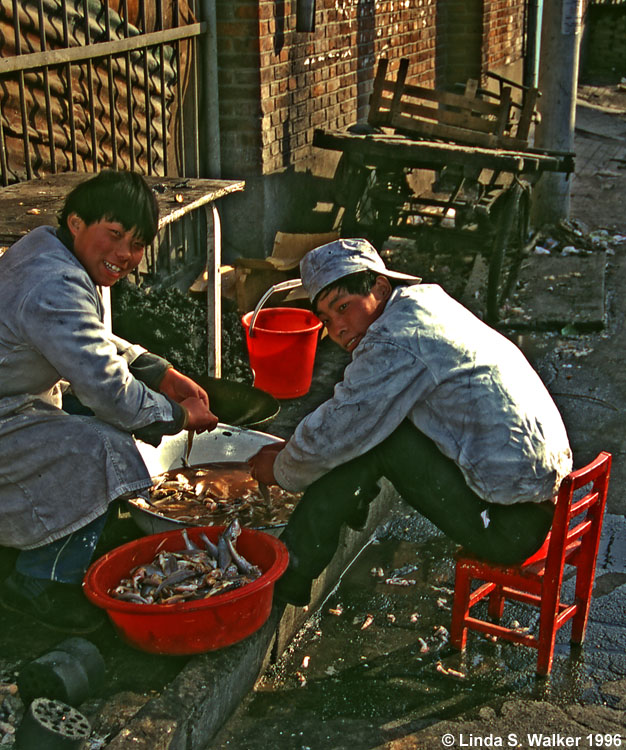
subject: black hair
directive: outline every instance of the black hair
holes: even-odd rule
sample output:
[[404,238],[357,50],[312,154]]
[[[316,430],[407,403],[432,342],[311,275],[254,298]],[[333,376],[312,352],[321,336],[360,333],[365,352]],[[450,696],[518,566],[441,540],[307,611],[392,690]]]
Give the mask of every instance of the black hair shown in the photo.
[[[375,284],[378,276],[385,275],[371,269],[350,274],[342,277],[324,287],[315,297],[312,304],[313,310],[317,311],[317,305],[322,295],[325,296],[334,290],[341,290],[354,295],[367,296]],[[396,279],[387,277],[392,288],[406,282]]]
[[126,231],[136,229],[137,236],[146,244],[150,244],[158,231],[159,210],[155,195],[140,174],[128,171],[104,170],[94,177],[81,183],[67,195],[63,206],[57,217],[61,227],[65,227],[70,214],[75,213],[88,225],[104,220],[120,222]]

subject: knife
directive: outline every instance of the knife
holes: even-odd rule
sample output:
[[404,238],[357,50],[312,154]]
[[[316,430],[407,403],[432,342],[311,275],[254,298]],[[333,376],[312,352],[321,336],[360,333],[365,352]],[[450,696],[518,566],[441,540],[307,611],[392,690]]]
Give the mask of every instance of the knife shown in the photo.
[[269,487],[265,484],[257,480],[259,490],[266,504],[271,505],[271,497]]
[[186,449],[181,459],[183,467],[186,468],[190,468],[189,458],[192,448],[195,432],[189,429],[187,437]]

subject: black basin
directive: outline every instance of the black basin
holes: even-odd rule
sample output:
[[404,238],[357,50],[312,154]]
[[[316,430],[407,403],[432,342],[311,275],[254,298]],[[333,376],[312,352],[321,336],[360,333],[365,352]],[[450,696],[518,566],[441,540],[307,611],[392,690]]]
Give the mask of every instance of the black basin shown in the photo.
[[280,410],[279,402],[270,394],[257,388],[238,382],[215,378],[207,375],[195,377],[194,380],[205,389],[209,397],[211,410],[219,419],[223,423],[241,427],[256,428],[267,426],[277,415]]

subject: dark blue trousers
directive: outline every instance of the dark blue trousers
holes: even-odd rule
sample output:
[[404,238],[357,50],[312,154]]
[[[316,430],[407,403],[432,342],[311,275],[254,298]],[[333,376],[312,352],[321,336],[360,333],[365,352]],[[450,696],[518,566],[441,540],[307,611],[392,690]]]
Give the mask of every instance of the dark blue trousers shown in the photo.
[[104,528],[108,514],[105,513],[77,531],[54,542],[33,549],[20,551],[16,559],[15,568],[19,573],[38,579],[57,581],[62,583],[81,584],[85,573],[92,559],[96,546]]
[[506,564],[521,562],[540,548],[551,526],[554,507],[550,500],[540,503],[518,503],[511,505],[499,505],[485,502],[468,487],[458,465],[441,453],[437,446],[406,419],[387,439],[366,453],[334,469],[309,486],[297,505],[281,538],[290,551],[290,569],[302,577],[312,579],[320,575],[336,551],[343,523],[354,525],[362,511],[378,492],[377,481],[385,476],[406,502],[425,516],[450,538],[471,553],[489,561]]

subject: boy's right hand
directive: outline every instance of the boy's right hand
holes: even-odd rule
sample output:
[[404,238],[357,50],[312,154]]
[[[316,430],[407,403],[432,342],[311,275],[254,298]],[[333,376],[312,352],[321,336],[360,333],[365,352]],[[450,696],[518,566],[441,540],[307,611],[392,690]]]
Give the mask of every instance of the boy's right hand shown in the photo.
[[284,447],[286,441],[280,441],[282,442],[269,444],[262,447],[258,453],[250,458],[248,462],[251,470],[252,477],[262,484],[269,485],[276,485],[277,482],[274,476],[273,468],[275,460],[278,454]]
[[194,397],[189,397],[180,402],[187,412],[188,417],[186,427],[187,430],[200,433],[206,431],[211,431],[215,429],[219,421],[217,416],[211,412],[209,406],[202,398]]

